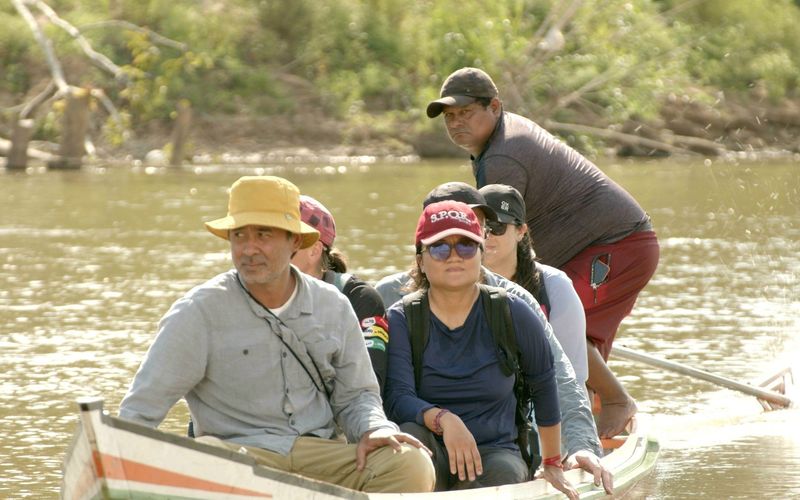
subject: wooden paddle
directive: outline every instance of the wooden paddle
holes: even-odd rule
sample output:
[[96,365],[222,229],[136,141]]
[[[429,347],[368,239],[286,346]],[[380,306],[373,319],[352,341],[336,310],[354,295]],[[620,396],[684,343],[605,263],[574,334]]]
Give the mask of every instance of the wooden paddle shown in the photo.
[[[654,366],[670,370],[703,380],[756,397],[769,403],[769,408],[764,409],[787,408],[792,404],[792,400],[783,394],[770,390],[743,383],[682,364],[653,356],[615,344],[610,354],[624,359],[642,362]],[[789,372],[784,368],[780,373],[771,377],[772,380]]]

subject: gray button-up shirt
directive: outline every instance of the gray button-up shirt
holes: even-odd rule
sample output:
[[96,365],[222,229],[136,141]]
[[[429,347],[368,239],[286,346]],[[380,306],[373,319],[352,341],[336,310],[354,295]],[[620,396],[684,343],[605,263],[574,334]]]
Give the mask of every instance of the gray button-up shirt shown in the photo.
[[154,427],[162,421],[171,407],[183,396],[189,404],[196,436],[211,435],[234,442],[288,454],[297,436],[312,435],[324,438],[334,437],[337,422],[350,442],[357,442],[366,430],[381,428],[398,429],[384,414],[377,383],[356,317],[347,299],[333,286],[302,274],[292,267],[298,286],[296,297],[277,318],[248,295],[232,269],[193,289],[175,303],[161,320],[158,333],[120,406],[120,417]]

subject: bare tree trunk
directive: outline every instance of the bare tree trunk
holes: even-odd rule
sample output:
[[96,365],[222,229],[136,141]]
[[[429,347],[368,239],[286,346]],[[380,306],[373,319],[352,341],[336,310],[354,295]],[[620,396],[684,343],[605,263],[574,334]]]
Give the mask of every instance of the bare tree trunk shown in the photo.
[[48,164],[49,168],[66,169],[80,168],[82,164],[82,159],[85,153],[85,138],[89,123],[89,110],[90,94],[89,90],[80,88],[72,88],[66,96],[66,106],[62,123],[62,130],[59,154],[60,158]]
[[10,170],[22,170],[27,168],[28,154],[28,145],[34,129],[34,120],[30,119],[20,119],[15,123],[11,139],[11,145],[6,168]]
[[181,166],[184,156],[186,147],[186,143],[191,125],[192,112],[191,103],[187,100],[183,99],[179,101],[177,108],[177,115],[171,137],[171,150],[170,165],[174,167]]

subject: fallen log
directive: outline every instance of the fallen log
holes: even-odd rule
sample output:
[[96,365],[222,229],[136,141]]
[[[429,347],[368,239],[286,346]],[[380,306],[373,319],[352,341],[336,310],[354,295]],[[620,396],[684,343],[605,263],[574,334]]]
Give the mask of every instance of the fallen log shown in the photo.
[[[29,159],[33,159],[45,162],[49,162],[58,158],[58,156],[44,151],[29,147],[27,149],[27,154]],[[0,155],[6,156],[9,155],[12,145],[11,141],[6,139],[0,138]]]

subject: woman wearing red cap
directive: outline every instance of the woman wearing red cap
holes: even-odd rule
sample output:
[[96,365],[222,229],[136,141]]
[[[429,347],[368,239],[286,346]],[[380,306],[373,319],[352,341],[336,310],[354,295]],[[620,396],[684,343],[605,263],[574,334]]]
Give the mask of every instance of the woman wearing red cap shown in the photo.
[[[530,479],[530,473],[516,442],[514,376],[504,375],[493,334],[482,303],[484,299],[479,286],[484,239],[481,225],[468,205],[453,200],[429,204],[420,217],[416,232],[416,268],[412,272],[417,289],[426,296],[428,311],[428,339],[422,354],[419,383],[415,379],[409,328],[403,303],[397,302],[387,312],[392,339],[390,346],[385,402],[390,418],[401,424],[401,428],[421,440],[432,450],[437,479],[436,490],[461,489],[523,482]],[[563,474],[560,453],[560,416],[552,356],[544,331],[544,324],[528,305],[512,296],[507,296],[512,320],[516,336],[522,374],[531,388],[531,398],[540,435],[545,478],[570,498],[579,498]]]

